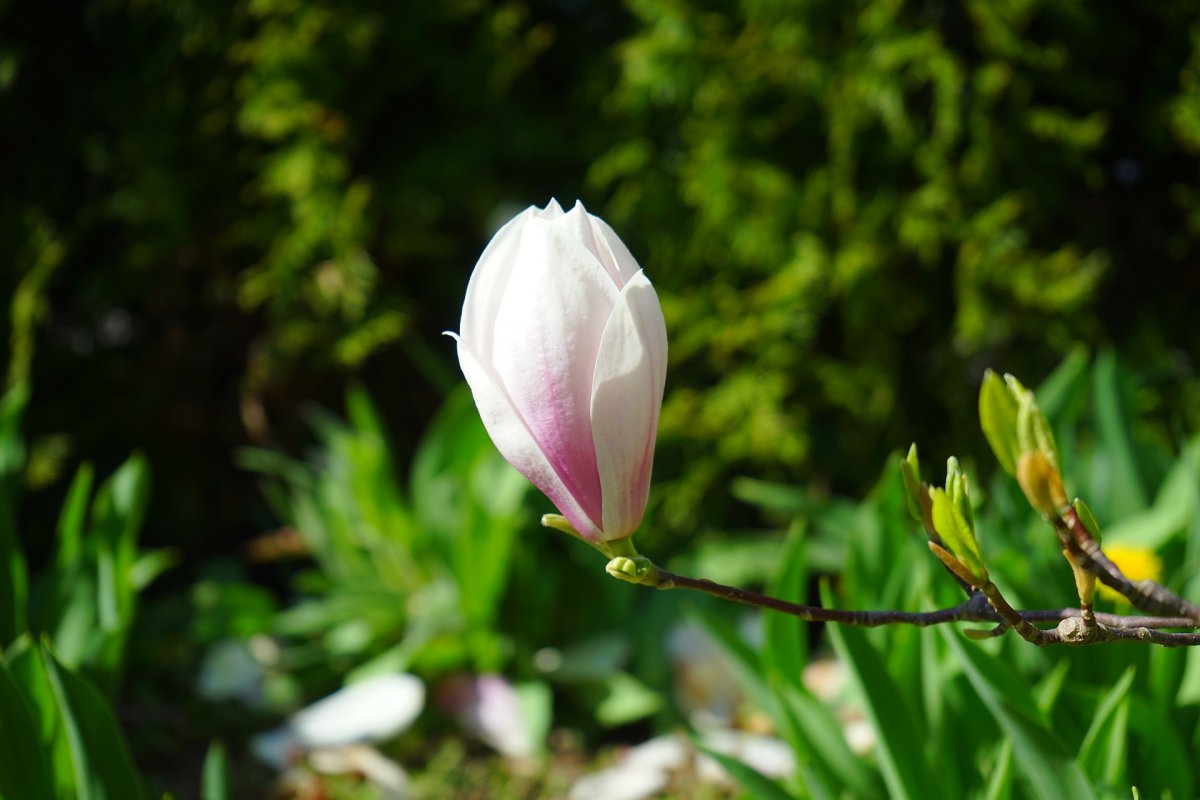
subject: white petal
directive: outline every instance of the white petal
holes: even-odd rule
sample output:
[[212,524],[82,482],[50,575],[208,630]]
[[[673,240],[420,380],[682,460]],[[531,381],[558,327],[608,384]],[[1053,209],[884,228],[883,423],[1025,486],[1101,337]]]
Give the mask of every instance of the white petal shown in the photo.
[[644,770],[627,769],[622,766],[615,766],[582,776],[573,783],[568,795],[568,800],[642,800],[659,795],[669,785],[670,777],[667,773],[654,769]]
[[601,251],[601,260],[611,272],[615,272],[618,277],[618,286],[624,287],[641,269],[636,260],[623,242],[611,227],[602,218],[589,214],[589,218],[598,246]]
[[544,493],[569,520],[582,535],[592,539],[599,539],[599,530],[568,490],[534,439],[525,422],[494,373],[481,362],[464,339],[454,336],[458,342],[458,354],[461,367],[471,390],[485,428],[502,456]]
[[530,219],[545,212],[531,206],[504,225],[493,237],[478,260],[469,280],[463,307],[459,333],[480,353],[490,354],[498,308],[515,265],[523,228]]
[[[713,731],[705,735],[703,739],[705,746],[714,751],[734,758],[745,763],[769,778],[781,778],[793,774],[796,766],[794,753],[788,744],[777,738],[739,731],[728,730],[724,731]],[[724,769],[717,767],[717,774],[724,774]],[[713,763],[702,765],[706,767],[717,766]]]
[[298,743],[306,749],[344,745],[357,742],[387,739],[408,727],[417,717],[424,705],[424,685],[417,677],[404,674],[390,674],[368,679],[348,686],[296,713],[289,722]]
[[596,361],[591,402],[592,429],[603,500],[603,531],[606,539],[620,538],[633,532],[641,522],[646,500],[665,376],[666,342],[665,327],[656,295],[648,280],[640,272],[631,279],[622,292],[604,331]]
[[620,767],[624,769],[655,770],[666,772],[673,772],[684,768],[692,755],[690,748],[679,734],[667,734],[647,741],[631,749],[620,762]]

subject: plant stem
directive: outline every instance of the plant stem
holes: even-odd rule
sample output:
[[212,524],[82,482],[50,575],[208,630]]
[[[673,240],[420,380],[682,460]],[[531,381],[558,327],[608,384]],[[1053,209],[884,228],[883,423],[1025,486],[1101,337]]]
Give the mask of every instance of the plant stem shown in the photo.
[[1134,582],[1129,580],[1115,563],[1108,558],[1093,535],[1082,522],[1073,508],[1067,508],[1060,517],[1052,520],[1061,542],[1076,558],[1083,567],[1092,573],[1103,583],[1124,595],[1136,607],[1151,614],[1184,616],[1196,623],[1200,623],[1200,607],[1171,592],[1160,584],[1149,580]]
[[[1020,611],[1012,608],[991,580],[958,606],[927,612],[911,612],[892,610],[854,610],[832,609],[795,603],[748,590],[711,581],[679,575],[651,563],[634,579],[629,581],[664,590],[681,589],[699,591],[725,600],[784,613],[806,621],[846,624],[862,627],[874,627],[892,624],[906,624],[920,627],[955,622],[990,622],[1013,628],[1024,638],[1036,644],[1088,645],[1122,641],[1147,642],[1164,646],[1200,646],[1200,632],[1162,632],[1161,628],[1200,628],[1200,621],[1179,616],[1156,616],[1136,617],[1099,613],[1094,615],[1096,626],[1083,625],[1079,608]],[[1035,622],[1059,622],[1058,627],[1044,630],[1035,626]]]

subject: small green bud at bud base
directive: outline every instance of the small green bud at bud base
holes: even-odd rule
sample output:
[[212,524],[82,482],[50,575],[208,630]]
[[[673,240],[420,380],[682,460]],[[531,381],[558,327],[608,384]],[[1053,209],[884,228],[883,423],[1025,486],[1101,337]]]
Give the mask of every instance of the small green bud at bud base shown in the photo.
[[922,490],[921,485],[919,464],[917,454],[917,448],[914,442],[911,446],[906,458],[900,462],[901,473],[905,488],[906,504],[911,517],[918,522],[923,522],[923,515],[921,505]]
[[1090,510],[1081,498],[1075,498],[1072,505],[1079,520],[1096,541],[1098,544],[1101,540],[1100,529],[1099,524]]
[[640,584],[644,583],[647,577],[651,575],[654,567],[651,561],[643,556],[628,557],[619,556],[610,560],[606,566],[606,571],[610,576],[629,583]]

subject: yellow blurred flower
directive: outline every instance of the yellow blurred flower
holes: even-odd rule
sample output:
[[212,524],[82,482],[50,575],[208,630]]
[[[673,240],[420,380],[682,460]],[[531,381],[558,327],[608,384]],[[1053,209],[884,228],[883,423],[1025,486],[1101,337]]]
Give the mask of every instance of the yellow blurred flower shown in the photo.
[[[1134,582],[1146,579],[1161,581],[1163,564],[1161,559],[1150,548],[1115,544],[1104,548],[1104,552],[1121,570],[1128,579]],[[1124,597],[1108,586],[1099,583],[1099,590],[1101,595],[1112,602],[1129,604]]]

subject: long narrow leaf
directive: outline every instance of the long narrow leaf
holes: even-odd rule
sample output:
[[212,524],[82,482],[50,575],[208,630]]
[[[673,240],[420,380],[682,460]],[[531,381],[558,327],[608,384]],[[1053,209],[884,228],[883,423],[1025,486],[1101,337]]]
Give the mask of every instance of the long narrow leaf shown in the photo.
[[42,654],[71,754],[79,800],[136,800],[143,796],[143,790],[124,744],[124,739],[113,715],[102,695],[85,679],[61,666],[47,647],[43,646]]
[[1128,714],[1128,695],[1137,668],[1131,665],[1109,691],[1100,704],[1080,748],[1078,761],[1087,773],[1093,775],[1104,775],[1106,783],[1115,788],[1125,773]]
[[1071,758],[1063,744],[1049,729],[1041,717],[1027,684],[998,659],[985,653],[980,646],[962,642],[955,631],[946,627],[941,633],[961,662],[968,679],[990,713],[1013,743],[1017,769],[1034,796],[1043,800],[1060,800],[1065,797],[1085,800],[1095,796],[1094,791],[1077,763]]
[[16,510],[19,479],[25,460],[25,449],[19,426],[28,397],[28,389],[23,385],[17,385],[0,399],[0,648],[9,643],[27,629],[28,575],[25,558],[19,543]]
[[220,742],[213,742],[208,749],[203,766],[201,792],[202,800],[228,800],[231,796],[228,762],[224,747]]
[[[848,668],[861,695],[869,718],[876,730],[880,765],[891,798],[927,798],[935,785],[923,748],[924,735],[912,709],[908,707],[903,693],[883,666],[884,657],[872,647],[864,633],[850,626],[830,625],[826,628],[839,657]],[[833,607],[832,593],[827,584],[822,584],[822,601],[828,607]]]
[[1094,390],[1093,398],[1096,424],[1107,466],[1105,484],[1102,489],[1108,517],[1116,521],[1142,510],[1148,505],[1147,496],[1137,464],[1128,421],[1131,417],[1122,395],[1117,358],[1110,349],[1101,353],[1097,358],[1093,374]]
[[[765,613],[764,618],[765,637],[763,652],[763,663],[765,670],[778,676],[783,682],[798,686],[807,660],[806,624],[797,618],[777,613]],[[802,529],[797,527],[790,534],[781,548],[779,559],[779,568],[766,587],[767,594],[791,602],[804,603],[807,584],[807,571],[805,557],[805,539]]]
[[0,662],[0,742],[4,742],[0,749],[0,797],[16,800],[48,800],[54,796],[53,786],[45,754],[40,745],[36,723],[31,711],[31,702],[6,665]]

